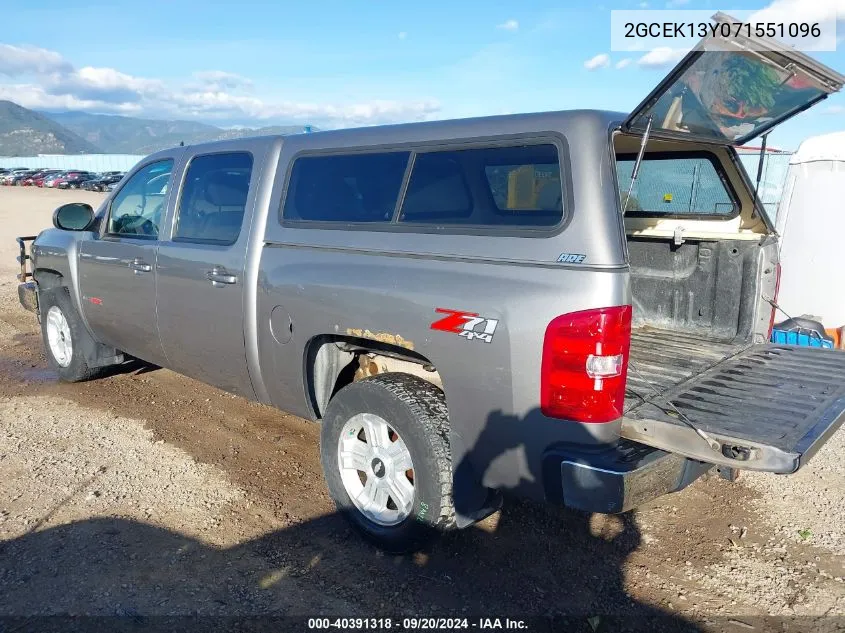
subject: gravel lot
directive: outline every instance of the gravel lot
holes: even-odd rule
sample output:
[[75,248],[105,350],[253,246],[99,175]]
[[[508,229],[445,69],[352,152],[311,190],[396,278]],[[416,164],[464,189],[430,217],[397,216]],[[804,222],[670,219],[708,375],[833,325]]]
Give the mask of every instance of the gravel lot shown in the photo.
[[[360,540],[333,511],[319,471],[316,425],[232,396],[173,373],[141,367],[89,383],[63,386],[46,368],[36,319],[17,305],[13,236],[34,233],[49,225],[51,209],[68,200],[101,201],[101,194],[1,187],[0,198],[0,615],[73,614],[191,614],[482,615],[572,615],[591,630],[609,616],[624,616],[626,623],[640,622],[636,616],[666,615],[667,630],[689,627],[704,630],[784,630],[784,622],[758,619],[763,615],[796,617],[845,615],[845,505],[845,434],[839,433],[798,476],[745,475],[733,485],[712,476],[624,517],[593,516],[513,501],[477,527],[446,537],[429,551],[401,557],[385,556]],[[837,630],[836,619],[793,619],[788,630]]]

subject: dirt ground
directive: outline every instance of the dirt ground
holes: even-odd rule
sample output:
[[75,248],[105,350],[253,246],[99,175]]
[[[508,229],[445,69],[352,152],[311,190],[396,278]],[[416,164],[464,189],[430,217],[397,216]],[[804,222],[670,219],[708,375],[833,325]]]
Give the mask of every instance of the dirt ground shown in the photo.
[[[386,556],[361,540],[333,510],[319,468],[317,425],[235,397],[166,370],[136,367],[90,383],[61,385],[46,367],[37,320],[17,304],[14,236],[32,234],[49,225],[52,209],[65,201],[101,202],[103,194],[0,187],[0,616],[77,615],[198,615],[485,616],[573,616],[574,630],[620,630],[657,616],[668,630],[838,630],[836,616],[845,616],[845,504],[845,434],[839,432],[806,469],[791,477],[746,475],[733,484],[711,476],[625,516],[590,515],[509,500],[502,511],[475,527],[445,537],[428,551],[406,556]],[[759,616],[789,616],[791,623]]]

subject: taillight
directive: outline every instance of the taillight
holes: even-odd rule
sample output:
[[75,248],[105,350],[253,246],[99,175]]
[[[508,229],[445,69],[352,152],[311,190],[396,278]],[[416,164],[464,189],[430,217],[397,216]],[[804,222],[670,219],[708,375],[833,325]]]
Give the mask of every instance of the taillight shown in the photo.
[[[781,281],[781,265],[778,261],[776,265],[776,277],[774,295],[772,299],[772,304],[777,304],[778,300],[780,283]],[[771,305],[771,313],[767,337],[767,341],[771,341],[772,337],[773,329],[776,318],[777,309],[775,305]]]
[[573,421],[598,423],[612,421],[622,416],[630,345],[632,307],[627,305],[575,312],[557,317],[547,327],[544,340],[541,373],[541,411],[548,417],[568,419]]

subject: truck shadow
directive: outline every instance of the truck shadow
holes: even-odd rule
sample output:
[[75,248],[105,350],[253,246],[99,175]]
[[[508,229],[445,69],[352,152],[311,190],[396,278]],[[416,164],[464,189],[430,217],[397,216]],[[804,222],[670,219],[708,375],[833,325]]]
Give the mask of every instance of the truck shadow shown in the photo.
[[[539,509],[516,504],[508,509],[494,532],[476,528],[448,537],[428,552],[402,556],[385,555],[361,541],[338,514],[317,518],[230,548],[219,549],[179,533],[135,521],[115,518],[90,519],[32,533],[0,544],[0,616],[22,616],[36,625],[40,615],[66,614],[131,617],[151,625],[170,626],[160,615],[228,616],[331,615],[350,617],[557,617],[569,631],[696,631],[689,622],[634,600],[624,589],[622,563],[639,538],[633,520],[627,517],[596,534],[588,516],[561,510],[540,518],[541,530],[536,532]],[[525,513],[535,514],[531,533],[526,533]]]
[[[441,537],[428,549],[408,555],[386,555],[364,541],[338,512],[318,517],[227,548],[219,548],[195,538],[138,521],[118,518],[95,518],[35,531],[0,544],[0,616],[22,616],[21,624],[43,628],[40,614],[124,616],[110,621],[110,631],[126,621],[171,631],[174,622],[159,616],[186,615],[212,616],[205,623],[220,623],[219,617],[336,615],[341,616],[559,618],[553,625],[548,618],[529,630],[606,631],[697,631],[693,623],[640,601],[627,592],[624,580],[624,563],[642,540],[633,514],[606,517],[507,498],[503,511],[477,526]],[[491,433],[499,424],[513,424],[513,418],[501,416],[492,422]],[[239,621],[238,630],[253,630]]]

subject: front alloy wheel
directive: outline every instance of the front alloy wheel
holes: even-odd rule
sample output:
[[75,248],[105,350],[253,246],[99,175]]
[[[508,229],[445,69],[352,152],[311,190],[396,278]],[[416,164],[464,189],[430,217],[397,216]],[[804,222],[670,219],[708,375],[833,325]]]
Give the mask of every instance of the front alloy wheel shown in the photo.
[[48,310],[45,322],[45,328],[50,350],[57,364],[61,367],[68,367],[72,361],[73,351],[72,337],[70,327],[61,309],[57,306],[53,304]]

